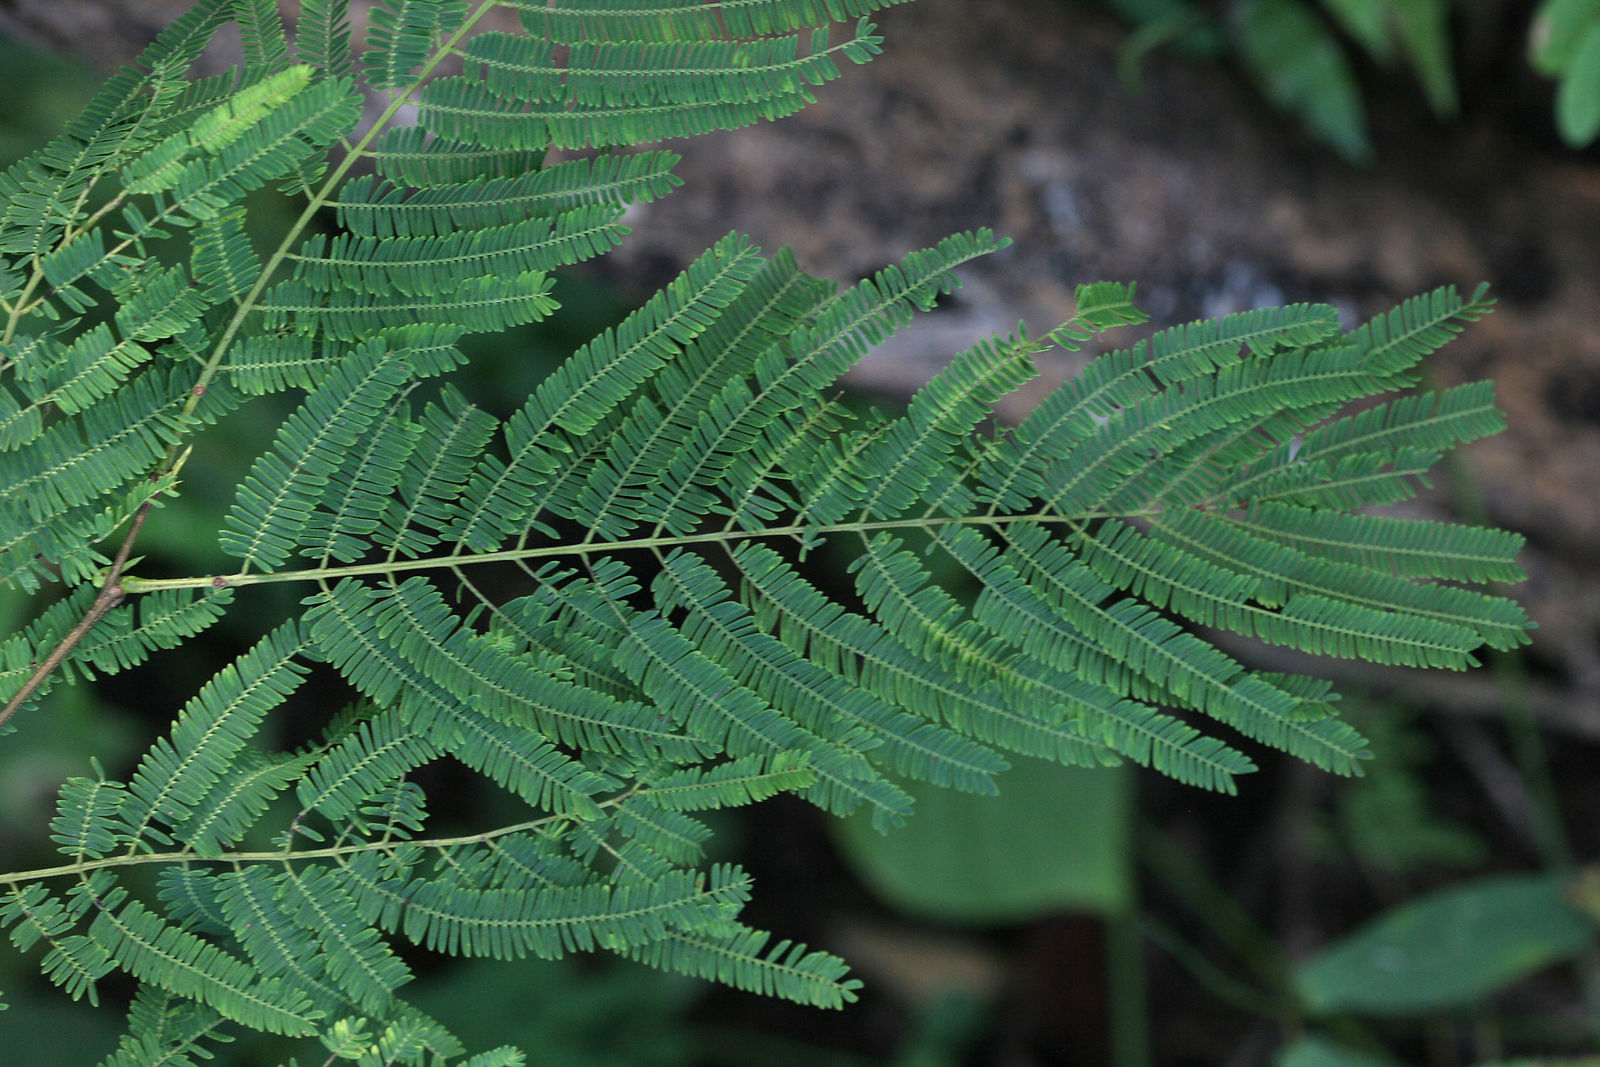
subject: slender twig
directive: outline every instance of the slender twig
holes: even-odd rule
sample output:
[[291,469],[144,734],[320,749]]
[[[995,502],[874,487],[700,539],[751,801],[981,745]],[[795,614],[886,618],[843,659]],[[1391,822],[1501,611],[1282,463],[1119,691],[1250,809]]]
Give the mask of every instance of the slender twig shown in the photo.
[[[402,847],[414,847],[443,853],[455,848],[490,843],[498,838],[527,833],[547,834],[560,831],[561,824],[571,822],[571,816],[552,814],[479,832],[443,838],[392,839],[354,843],[294,851],[291,846],[280,850],[227,852],[212,856],[202,856],[189,849],[163,853],[120,854],[46,868],[4,873],[2,884],[17,885],[62,877],[83,877],[99,870],[135,866],[174,864],[223,863],[235,866],[259,863],[283,864],[328,860],[340,861],[359,854],[376,852],[391,853]],[[634,795],[645,795],[649,790],[631,789],[616,796],[597,802],[602,809],[616,807]]]
[[4,725],[60,665],[105,614],[122,602],[125,594],[121,581],[123,571],[141,528],[152,507],[148,500],[136,512],[129,529],[108,571],[99,593],[92,604],[72,630],[68,632],[33,672],[20,689],[0,711],[0,726]]

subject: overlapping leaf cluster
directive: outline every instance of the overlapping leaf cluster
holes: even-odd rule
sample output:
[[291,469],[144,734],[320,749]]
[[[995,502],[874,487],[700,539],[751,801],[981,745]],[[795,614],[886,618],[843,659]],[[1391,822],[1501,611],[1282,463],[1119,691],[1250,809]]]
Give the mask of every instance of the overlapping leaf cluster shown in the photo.
[[[1130,758],[1195,785],[1224,790],[1253,764],[1224,737],[1236,733],[1345,774],[1356,770],[1362,740],[1334,716],[1326,683],[1247,669],[1204,636],[1217,627],[1311,652],[1421,667],[1467,667],[1476,648],[1514,646],[1528,625],[1514,604],[1466,587],[1516,577],[1516,537],[1491,530],[1359,515],[1356,508],[1403,499],[1446,448],[1500,428],[1487,387],[1413,395],[1417,362],[1488,306],[1443,290],[1346,334],[1328,306],[1269,309],[1166,331],[1095,360],[1012,430],[983,432],[993,402],[1033,378],[1035,355],[1142,319],[1122,285],[1084,286],[1075,319],[1046,335],[991,338],[958,355],[895,417],[854,413],[829,394],[841,373],[956,284],[951,271],[1001,245],[987,232],[958,235],[844,289],[731,234],[634,314],[579,349],[503,421],[436,379],[460,364],[459,338],[549,315],[551,270],[615,245],[624,207],[668,192],[672,154],[610,149],[788,114],[845,59],[876,52],[871,26],[827,27],[869,13],[874,0],[707,2],[385,0],[358,46],[340,0],[306,0],[292,40],[270,0],[199,3],[52,144],[0,177],[8,208],[1,230],[0,559],[7,581],[58,596],[25,631],[0,644],[0,693],[24,714],[42,713],[55,678],[119,670],[196,633],[263,583],[300,583],[305,607],[204,685],[130,774],[69,780],[52,828],[62,866],[0,877],[0,926],[74,997],[120,970],[140,982],[126,1041],[108,1063],[188,1062],[237,1026],[319,1039],[330,1055],[369,1064],[433,1062],[466,1054],[448,1030],[399,998],[410,972],[393,939],[457,955],[515,957],[601,950],[815,1005],[840,1005],[855,989],[839,960],[740,925],[749,875],[703,859],[704,812],[792,792],[835,814],[864,809],[886,829],[911,813],[902,778],[993,792],[1007,750],[1085,765]],[[167,578],[123,571],[151,505],[180,488],[192,435],[255,392],[307,392],[242,482],[218,533],[234,574]],[[500,786],[527,809],[523,821],[438,837],[413,772],[448,756]],[[273,752],[261,732],[318,663],[339,672],[356,700],[303,749]],[[259,248],[246,229],[242,197],[274,183],[303,200],[304,214],[278,248]],[[222,79],[187,77],[203,46],[230,20],[242,28],[247,63]],[[159,894],[139,900],[118,873],[158,867]],[[1350,402],[1399,390],[1395,398],[1341,417]],[[523,32],[485,28],[510,10]],[[506,1049],[467,1062],[516,1063]]]

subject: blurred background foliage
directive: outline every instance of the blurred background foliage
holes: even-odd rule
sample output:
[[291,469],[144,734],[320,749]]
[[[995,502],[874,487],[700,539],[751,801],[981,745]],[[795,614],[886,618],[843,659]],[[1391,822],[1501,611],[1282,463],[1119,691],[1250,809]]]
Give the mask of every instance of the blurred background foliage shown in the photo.
[[[1072,771],[1025,762],[1005,777],[1000,798],[923,790],[916,819],[892,836],[780,800],[723,815],[715,846],[750,866],[764,885],[749,920],[846,955],[869,984],[861,1004],[829,1016],[601,958],[515,963],[416,960],[415,1001],[480,1046],[510,1042],[555,1067],[1099,1065],[1258,1063],[1292,1067],[1600,1065],[1600,872],[1578,864],[1586,844],[1569,842],[1538,733],[1518,712],[1519,665],[1499,661],[1518,780],[1499,784],[1533,798],[1535,815],[1519,824],[1472,782],[1416,709],[1353,697],[1346,712],[1373,740],[1369,776],[1347,783],[1274,760],[1238,798],[1212,797],[1120,770]],[[1227,0],[1220,8],[1182,0],[1106,0],[1134,25],[1123,52],[1130,76],[1161,47],[1240,59],[1274,100],[1350,159],[1371,156],[1358,68],[1368,62],[1407,69],[1437,115],[1453,114],[1460,94],[1450,41],[1473,11],[1441,0]],[[96,759],[114,774],[125,771],[219,656],[244,650],[260,633],[250,614],[235,612],[193,644],[101,685],[65,687],[0,750],[0,865],[9,870],[52,862],[44,831],[58,783]],[[213,527],[237,482],[294,400],[258,398],[200,442],[183,490],[141,539],[151,572],[167,557],[190,571],[221,563]],[[581,273],[560,281],[562,312],[546,324],[475,341],[457,383],[474,401],[504,416],[568,351],[627,312],[631,298]],[[35,975],[36,958],[0,953],[0,980],[12,1007],[0,1016],[5,1063],[73,1067],[98,1061],[121,1031],[120,1013],[69,1003]],[[1600,129],[1600,0],[1544,0],[1528,48],[1534,70],[1558,81],[1554,122],[1569,145],[1588,144]],[[0,42],[0,164],[52,135],[94,88],[89,71]],[[424,782],[430,794],[476,812],[499,801],[468,777]],[[230,1047],[228,1067],[281,1063],[282,1051],[263,1039]],[[285,723],[283,745],[341,698],[327,684],[301,702],[306,723]],[[287,219],[288,204],[263,195],[251,218],[264,238]],[[0,626],[27,617],[27,603],[0,592]]]
[[[1102,0],[1133,27],[1123,56],[1125,80],[1136,86],[1139,65],[1148,53],[1167,46],[1191,56],[1237,60],[1276,107],[1298,117],[1310,131],[1349,160],[1369,163],[1373,157],[1362,74],[1365,67],[1404,72],[1437,118],[1452,119],[1461,111],[1458,39],[1502,31],[1504,6],[1485,0],[1220,0]],[[1600,0],[1541,0],[1526,26],[1525,62],[1539,75],[1557,83],[1552,116],[1559,136],[1570,148],[1586,147],[1600,135]]]

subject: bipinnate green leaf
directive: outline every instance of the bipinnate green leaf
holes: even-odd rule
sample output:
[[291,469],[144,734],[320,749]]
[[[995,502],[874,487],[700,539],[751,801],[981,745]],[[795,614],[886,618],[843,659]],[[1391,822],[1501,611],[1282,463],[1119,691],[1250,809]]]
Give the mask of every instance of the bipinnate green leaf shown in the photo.
[[[198,1063],[242,1031],[304,1039],[306,1061],[438,1067],[469,1057],[464,1042],[401,998],[420,953],[508,960],[599,951],[817,1007],[843,1007],[859,988],[841,959],[742,924],[751,876],[708,857],[715,815],[780,795],[872,824],[854,847],[884,886],[932,912],[994,918],[1070,904],[1112,911],[1127,875],[1112,857],[1060,849],[1060,764],[1105,782],[1103,846],[1122,834],[1127,760],[1196,787],[1231,792],[1264,747],[1349,775],[1367,754],[1324,681],[1257,669],[1213,630],[1310,653],[1420,668],[1465,669],[1480,648],[1514,649],[1532,624],[1512,601],[1467,587],[1519,577],[1514,534],[1367,513],[1411,496],[1447,450],[1503,427],[1487,382],[1421,392],[1419,363],[1491,306],[1444,287],[1348,331],[1326,304],[1260,309],[1160,330],[1115,349],[1106,334],[1144,321],[1129,284],[1086,284],[1067,323],[972,341],[893,414],[845,400],[840,380],[868,353],[935,308],[973,262],[1008,244],[985,229],[952,235],[848,285],[804,273],[794,255],[731,233],[517,398],[443,380],[467,362],[468,336],[528,325],[558,311],[557,273],[624,240],[631,208],[671,192],[676,154],[642,144],[791,114],[881,43],[867,16],[897,0],[379,0],[359,35],[348,0],[306,0],[295,22],[272,0],[201,0],[52,142],[0,177],[0,582],[40,595],[37,616],[0,641],[0,731],[50,710],[56,682],[127,671],[236,611],[250,631],[120,781],[95,763],[63,784],[50,832],[56,866],[0,876],[0,927],[72,998],[135,985],[128,1032],[107,1067]],[[1240,32],[1274,94],[1359,152],[1365,144],[1342,55],[1300,0],[1248,0]],[[1485,891],[1500,925],[1463,949],[1426,912],[1383,935],[1464,954],[1439,965],[1489,981],[1571,950],[1590,928],[1506,889]],[[170,499],[211,487],[211,457],[246,397],[289,393],[276,429],[212,524],[231,573],[182,574],[187,561],[149,550],[197,536]],[[1361,957],[1359,941],[1302,971],[1302,992],[1320,1011],[1359,1007]],[[1098,352],[1015,427],[994,418],[1052,348]],[[1441,105],[1440,4],[1414,0],[1401,37]],[[201,78],[192,68],[224,28],[243,51],[240,70]],[[876,837],[912,816],[916,798],[953,814],[921,835]],[[1405,987],[1453,1004],[1481,987],[1426,976]],[[280,234],[255,224],[269,185],[293,201]],[[499,1048],[466,1064],[521,1063]]]

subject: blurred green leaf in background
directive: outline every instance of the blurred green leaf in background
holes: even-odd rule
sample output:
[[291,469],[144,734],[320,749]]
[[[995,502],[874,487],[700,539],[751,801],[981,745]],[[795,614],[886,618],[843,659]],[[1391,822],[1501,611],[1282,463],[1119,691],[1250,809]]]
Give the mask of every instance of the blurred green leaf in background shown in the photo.
[[890,834],[879,834],[863,816],[841,820],[835,825],[838,844],[867,885],[895,908],[926,919],[975,925],[1015,923],[1062,911],[1111,916],[1131,909],[1134,903],[1130,850],[1133,782],[1126,768],[1062,768],[1041,760],[1017,758],[1001,783],[1001,795],[992,797],[914,785],[918,817]]
[[1570,879],[1559,875],[1535,874],[1490,878],[1457,884],[1407,903],[1320,951],[1300,968],[1295,977],[1297,991],[1309,1009],[1320,1014],[1345,1011],[1389,1015],[1435,1012],[1466,1005],[1529,973],[1573,957],[1595,943],[1596,924],[1567,904],[1566,893]]

